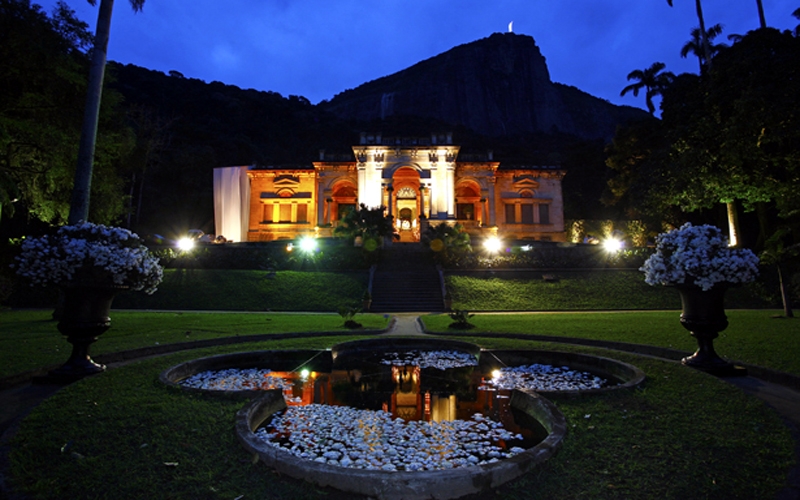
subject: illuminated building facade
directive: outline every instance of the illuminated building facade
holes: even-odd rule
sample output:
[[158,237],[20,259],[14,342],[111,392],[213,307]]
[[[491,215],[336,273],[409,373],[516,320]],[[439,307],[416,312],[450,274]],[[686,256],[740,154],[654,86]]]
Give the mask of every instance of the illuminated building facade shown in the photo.
[[383,206],[394,221],[402,242],[418,241],[421,232],[429,225],[460,223],[472,235],[499,235],[507,239],[549,241],[565,241],[561,182],[565,171],[552,167],[507,166],[493,160],[491,152],[481,157],[459,155],[460,147],[453,144],[451,135],[433,135],[428,138],[384,138],[380,135],[362,134],[359,144],[352,147],[353,156],[345,159],[331,157],[320,150],[319,160],[306,167],[228,167],[215,169],[215,215],[217,232],[232,241],[268,241],[294,238],[304,235],[328,238],[345,213],[363,204],[369,208]]

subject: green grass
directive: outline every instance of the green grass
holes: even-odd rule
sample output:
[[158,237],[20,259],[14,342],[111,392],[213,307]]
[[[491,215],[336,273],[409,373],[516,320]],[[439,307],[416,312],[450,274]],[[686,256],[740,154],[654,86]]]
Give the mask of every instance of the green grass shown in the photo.
[[339,307],[361,302],[362,295],[367,288],[368,272],[347,273],[280,271],[272,274],[262,271],[173,269],[166,272],[164,280],[155,294],[151,296],[139,293],[125,293],[115,300],[115,307],[121,308],[262,311],[274,310],[287,311],[321,311],[336,312]]
[[[545,274],[555,277],[556,281],[544,281],[541,273],[524,272],[516,275],[512,272],[482,273],[478,275],[466,275],[450,274],[446,276],[446,284],[452,295],[453,308],[475,311],[548,311],[581,310],[658,309],[677,309],[681,307],[679,295],[673,288],[659,286],[655,288],[645,283],[641,272],[633,270],[609,271],[562,271]],[[762,297],[761,284],[756,283],[749,286],[734,288],[726,293],[726,306],[732,308],[759,308],[780,306]]]
[[[472,335],[479,335],[484,332],[559,336],[650,345],[692,352],[697,348],[696,342],[679,323],[679,311],[624,311],[618,312],[540,313],[526,314],[476,314],[469,321],[476,327],[468,331]],[[728,359],[800,375],[800,322],[796,319],[775,318],[780,311],[768,310],[727,310],[729,325],[714,342],[717,353]],[[447,315],[427,315],[422,318],[427,330],[431,332],[459,332],[447,328],[452,321]]]
[[[164,279],[153,296],[142,293],[126,292],[118,295],[114,302],[114,307],[124,309],[260,311],[318,311],[337,312],[339,307],[361,303],[361,298],[368,285],[368,271],[347,273],[283,271],[269,273],[265,271],[202,269],[167,269],[164,274]],[[24,286],[18,286],[9,304],[14,307],[50,307],[55,304],[56,289]]]
[[[344,499],[353,497],[276,475],[244,451],[233,433],[234,415],[243,403],[224,399],[187,394],[161,385],[157,379],[159,372],[181,361],[212,354],[243,349],[241,345],[168,355],[125,366],[66,387],[37,407],[24,421],[10,448],[11,480],[16,490],[40,500],[71,498],[112,499],[162,498],[185,499]],[[555,401],[567,418],[569,431],[558,455],[520,479],[480,497],[487,499],[628,499],[679,498],[772,499],[783,484],[792,461],[792,435],[772,410],[727,383],[674,363],[617,353],[613,357],[636,364],[648,374],[642,389]],[[331,339],[297,339],[251,344],[247,349],[329,347]],[[553,348],[547,343],[500,339],[476,339],[486,348]],[[557,347],[583,352],[606,352],[568,346]]]
[[[696,343],[678,323],[680,302],[674,290],[644,285],[639,272],[605,272],[601,273],[559,273],[559,282],[493,280],[447,276],[456,308],[474,310],[499,309],[552,310],[607,309],[670,309],[650,311],[507,314],[478,314],[470,321],[477,326],[462,339],[490,348],[543,348],[600,354],[633,363],[648,374],[644,386],[638,390],[555,401],[568,420],[569,432],[559,453],[535,471],[482,497],[489,499],[637,499],[666,498],[772,499],[785,481],[792,458],[792,437],[775,412],[731,385],[678,364],[622,353],[556,343],[483,337],[482,332],[554,335],[647,344],[692,352]],[[11,446],[11,481],[15,489],[37,499],[85,498],[110,499],[146,498],[203,499],[350,499],[348,495],[279,476],[253,461],[234,438],[233,419],[242,402],[186,394],[160,385],[157,374],[178,362],[214,354],[259,349],[321,348],[360,337],[356,334],[334,338],[277,339],[183,352],[137,362],[70,385],[42,403],[24,420]],[[115,308],[242,310],[336,310],[339,305],[357,303],[366,285],[366,274],[301,273],[281,272],[270,278],[262,271],[171,271],[156,296],[127,293],[115,299]],[[292,332],[345,331],[337,314],[154,312],[113,310],[111,327],[92,348],[93,355],[155,345],[232,336]],[[738,310],[734,307],[759,307],[757,288],[741,287],[726,296],[730,325],[714,344],[723,357],[800,375],[800,322],[773,318],[774,310]],[[63,362],[70,349],[46,311],[0,311],[0,377]],[[445,332],[451,320],[445,315],[424,316],[427,328]],[[379,315],[359,315],[356,319],[368,328],[384,328],[387,319]]]
[[[247,313],[160,312],[111,311],[112,327],[90,348],[93,355],[122,351],[150,346],[244,335],[264,335],[293,332],[349,332],[339,314]],[[51,320],[51,311],[44,310],[30,311],[0,311],[0,324],[4,325],[0,337],[0,378],[62,363],[67,360],[71,347],[57,330],[56,321]],[[367,329],[384,329],[389,321],[381,315],[369,314],[358,314],[355,319]]]

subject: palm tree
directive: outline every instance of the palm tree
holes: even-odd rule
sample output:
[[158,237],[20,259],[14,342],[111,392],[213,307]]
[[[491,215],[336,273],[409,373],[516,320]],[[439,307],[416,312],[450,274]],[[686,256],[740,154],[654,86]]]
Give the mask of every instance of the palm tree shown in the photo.
[[[88,220],[89,205],[93,163],[100,107],[110,28],[114,0],[100,0],[97,24],[92,52],[86,104],[85,108],[74,183],[72,193],[68,223],[73,224]],[[135,12],[142,11],[145,0],[128,0]],[[88,0],[91,5],[96,5],[96,0]]]
[[[800,8],[799,8],[792,12],[793,16],[800,20]],[[800,24],[796,26],[794,31],[795,35],[800,37]]]
[[766,28],[767,26],[766,22],[765,17],[762,0],[756,0],[759,17],[760,28]]
[[[706,62],[706,69],[710,70],[712,65],[711,50],[707,35],[708,31],[706,29],[702,9],[701,0],[696,0],[696,9],[699,22],[699,28],[702,40],[704,59]],[[729,241],[732,246],[737,246],[739,242],[739,237],[740,233],[738,217],[735,202],[731,201],[726,203],[729,225]],[[673,4],[673,0],[667,0],[667,2],[672,8]]]
[[[690,31],[691,38],[682,48],[680,54],[682,58],[686,58],[690,52],[698,58],[700,66],[700,74],[704,74],[706,66],[704,57],[703,38],[700,33],[700,28],[695,27]],[[715,24],[708,29],[705,37],[708,42],[710,51],[712,57],[718,53],[725,45],[712,43],[713,39],[722,33],[723,27],[719,24]]]
[[646,101],[648,109],[651,115],[655,113],[655,107],[652,100],[656,95],[660,95],[663,89],[669,85],[674,78],[674,74],[670,72],[659,73],[665,68],[665,64],[661,62],[656,62],[648,68],[644,70],[635,70],[627,75],[627,80],[637,80],[636,82],[626,86],[619,95],[624,96],[627,92],[632,92],[634,96],[638,96],[639,92],[642,88],[646,88]]
[[731,41],[734,44],[739,43],[744,37],[744,35],[736,34],[729,34],[728,36],[727,34],[727,39]]
[[[699,27],[702,40],[703,52],[705,61],[707,61],[707,67],[710,68],[711,66],[711,52],[708,40],[706,36],[707,32],[705,25],[702,9],[701,0],[696,0],[696,9],[699,22]],[[668,5],[672,7],[673,5],[673,0],[667,0]]]

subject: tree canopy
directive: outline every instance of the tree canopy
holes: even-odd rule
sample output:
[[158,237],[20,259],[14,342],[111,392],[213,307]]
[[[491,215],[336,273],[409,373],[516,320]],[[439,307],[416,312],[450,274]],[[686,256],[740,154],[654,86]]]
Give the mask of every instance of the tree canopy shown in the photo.
[[800,185],[800,84],[800,40],[791,33],[768,29],[759,29],[749,33],[733,46],[719,52],[707,75],[680,74],[662,93],[662,121],[638,125],[620,132],[609,149],[608,165],[614,172],[606,197],[611,202],[626,202],[656,217],[668,205],[689,212],[711,207],[718,203],[741,202],[746,210],[753,210],[760,204],[773,204],[781,218],[795,218],[800,211],[800,198],[796,194]]
[[[30,217],[50,223],[63,223],[67,218],[85,91],[85,78],[87,63],[85,52],[91,40],[86,24],[78,20],[64,2],[58,4],[50,17],[39,6],[22,0],[0,0],[0,152],[0,200],[6,216],[12,215],[15,208],[19,208]],[[118,108],[119,94],[113,93],[107,96],[106,105],[100,118],[106,129],[98,144],[97,185],[93,187],[97,202],[93,210],[94,221],[110,223],[119,217],[123,208],[123,198],[120,194],[122,183],[116,172],[117,164],[132,142],[124,126]]]

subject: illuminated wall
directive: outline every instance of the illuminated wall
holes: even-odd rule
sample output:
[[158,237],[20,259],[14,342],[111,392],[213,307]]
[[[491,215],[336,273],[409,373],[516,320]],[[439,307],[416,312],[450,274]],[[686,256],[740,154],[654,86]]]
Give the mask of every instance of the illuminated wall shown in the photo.
[[378,136],[362,136],[360,144],[352,147],[353,156],[331,160],[321,151],[319,160],[308,167],[231,167],[215,169],[215,213],[217,232],[234,241],[266,241],[295,238],[302,235],[329,237],[344,214],[362,204],[370,208],[385,206],[388,215],[393,217],[402,242],[418,241],[422,230],[429,225],[459,223],[472,235],[499,235],[507,238],[546,241],[566,241],[563,213],[564,206],[561,185],[565,172],[555,167],[510,167],[493,160],[491,152],[481,159],[459,158],[460,147],[452,144],[450,136],[434,136],[426,140],[387,139]]

